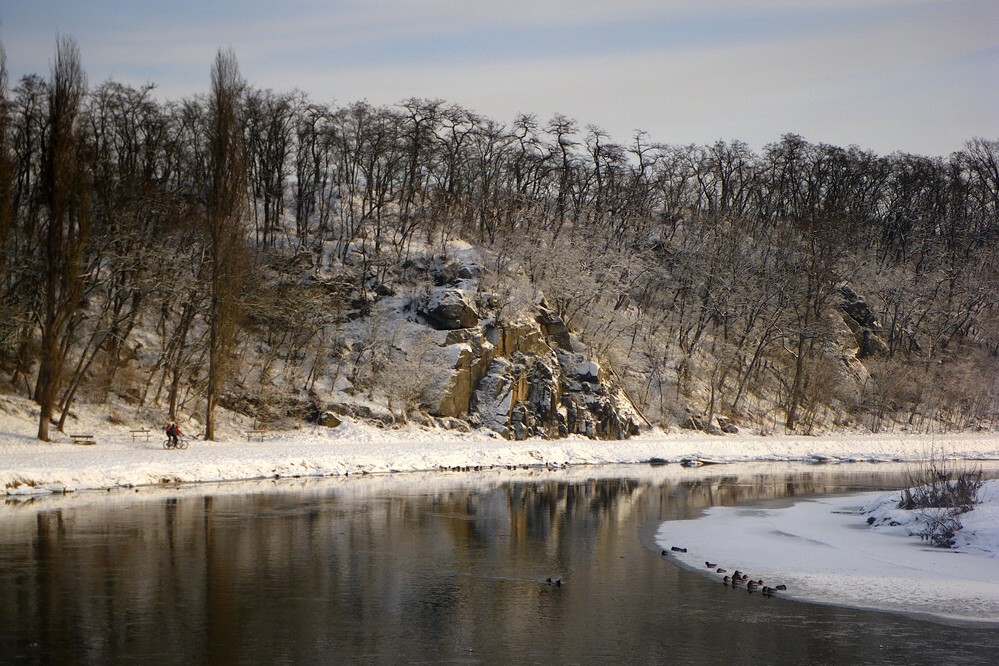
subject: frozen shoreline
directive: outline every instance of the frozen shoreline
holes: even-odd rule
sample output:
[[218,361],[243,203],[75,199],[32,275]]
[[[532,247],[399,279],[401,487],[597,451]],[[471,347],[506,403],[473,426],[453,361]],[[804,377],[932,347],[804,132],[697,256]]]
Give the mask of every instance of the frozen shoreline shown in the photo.
[[[957,549],[933,548],[905,530],[883,530],[866,526],[869,513],[880,506],[892,505],[898,493],[873,492],[811,498],[795,502],[792,506],[754,505],[709,508],[700,519],[663,522],[655,540],[669,554],[665,556],[722,583],[723,575],[705,566],[707,560],[731,573],[738,569],[769,587],[786,584],[787,591],[776,592],[776,596],[814,602],[909,614],[953,621],[999,623],[999,523],[995,520],[999,509],[999,481],[988,481],[982,490],[983,504],[961,517],[966,527],[958,533]],[[746,585],[739,585],[732,593],[746,594]],[[686,548],[686,553],[670,550],[676,544]]]
[[596,441],[585,439],[509,441],[480,432],[467,434],[422,428],[380,429],[347,421],[336,428],[311,427],[270,433],[263,441],[246,442],[242,430],[230,425],[222,434],[227,441],[213,442],[193,441],[188,451],[166,450],[161,445],[164,435],[154,430],[148,441],[133,441],[127,425],[111,425],[102,418],[82,414],[67,432],[84,432],[95,436],[96,446],[79,446],[68,441],[44,443],[34,439],[35,424],[21,405],[8,403],[0,414],[0,487],[8,495],[183,483],[438,470],[444,468],[473,468],[633,463],[654,459],[669,462],[700,458],[721,462],[781,461],[821,462],[854,461],[886,462],[920,460],[932,456],[987,460],[999,459],[999,432],[940,436],[891,435],[779,436],[714,436],[697,433],[650,433],[625,441]]

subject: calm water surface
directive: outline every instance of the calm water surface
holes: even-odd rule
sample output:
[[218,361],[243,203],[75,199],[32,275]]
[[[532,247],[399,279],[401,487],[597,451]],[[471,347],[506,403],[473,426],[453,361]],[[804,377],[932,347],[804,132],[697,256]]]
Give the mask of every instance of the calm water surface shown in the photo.
[[[903,483],[905,468],[885,465],[804,466],[759,465],[700,468],[634,466],[545,472],[507,471],[277,482],[91,495],[0,506],[0,663],[266,663],[620,663],[911,664],[998,663],[999,631],[996,626],[956,625],[873,612],[735,594],[704,577],[680,569],[662,559],[652,537],[662,520],[692,518],[706,506],[849,491],[895,488]],[[544,583],[550,577],[565,582],[559,587]]]

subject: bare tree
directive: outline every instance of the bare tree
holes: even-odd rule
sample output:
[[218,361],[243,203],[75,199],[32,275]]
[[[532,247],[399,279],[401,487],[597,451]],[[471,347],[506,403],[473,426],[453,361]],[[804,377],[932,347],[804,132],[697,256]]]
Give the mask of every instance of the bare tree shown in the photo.
[[207,217],[209,236],[210,288],[209,329],[209,363],[206,400],[206,440],[215,440],[215,409],[227,374],[239,327],[240,309],[240,293],[247,261],[245,218],[247,207],[247,180],[241,120],[241,101],[244,83],[240,75],[236,58],[231,50],[219,50],[211,74],[212,89],[209,101],[209,188],[207,202]]
[[6,54],[2,44],[0,44],[0,286],[3,286],[6,267],[6,244],[12,230],[14,222],[14,198],[13,194],[14,178],[14,165],[12,159],[12,146],[10,146],[9,121],[10,110],[7,95],[7,83]]
[[245,129],[246,163],[254,200],[253,213],[256,240],[258,245],[273,248],[275,244],[280,218],[284,211],[284,198],[289,172],[289,157],[293,151],[295,100],[291,94],[276,94],[270,90],[260,91],[253,90],[245,96]]
[[41,316],[41,337],[40,364],[36,389],[36,398],[40,406],[38,440],[49,441],[49,426],[62,380],[68,324],[79,307],[84,283],[82,272],[85,247],[90,234],[90,184],[82,153],[84,147],[78,124],[78,117],[86,90],[86,81],[81,67],[78,47],[70,38],[59,38],[50,87],[49,102],[49,134],[44,153],[43,192],[48,215],[44,229],[45,265],[44,301]]

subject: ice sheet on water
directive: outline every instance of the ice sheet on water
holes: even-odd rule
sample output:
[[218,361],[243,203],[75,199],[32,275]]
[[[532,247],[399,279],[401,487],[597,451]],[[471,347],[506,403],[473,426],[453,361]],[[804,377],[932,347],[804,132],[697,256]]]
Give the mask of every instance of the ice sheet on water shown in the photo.
[[[867,493],[844,496],[833,496],[798,502],[791,506],[756,507],[751,511],[736,507],[712,507],[701,519],[665,522],[658,529],[657,542],[667,550],[673,545],[687,547],[687,553],[669,553],[671,557],[720,580],[723,575],[707,571],[703,565],[706,559],[731,572],[738,569],[770,586],[787,584],[787,592],[777,593],[803,600],[967,620],[999,622],[999,559],[991,548],[999,539],[971,512],[966,519],[979,529],[965,533],[960,548],[953,550],[931,548],[914,536],[879,532],[869,528],[860,508],[878,500],[884,493]],[[994,515],[996,505],[991,502],[981,506],[985,520]]]

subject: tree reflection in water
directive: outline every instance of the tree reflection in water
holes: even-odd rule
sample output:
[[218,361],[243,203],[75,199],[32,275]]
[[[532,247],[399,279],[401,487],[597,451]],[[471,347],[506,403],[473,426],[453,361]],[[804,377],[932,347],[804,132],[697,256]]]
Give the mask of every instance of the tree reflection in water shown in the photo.
[[[91,494],[34,503],[10,502],[0,510],[0,652],[28,662],[100,663],[126,660],[245,663],[356,661],[372,662],[441,661],[746,661],[774,663],[892,661],[917,653],[974,662],[999,647],[994,630],[929,623],[896,616],[737,595],[663,561],[651,537],[662,520],[693,518],[705,507],[861,489],[897,487],[905,477],[903,466],[848,465],[837,467],[757,465],[694,469],[636,466],[548,471],[413,475],[183,488],[166,495],[151,490],[105,497]],[[562,579],[564,586],[546,585],[546,578]]]

